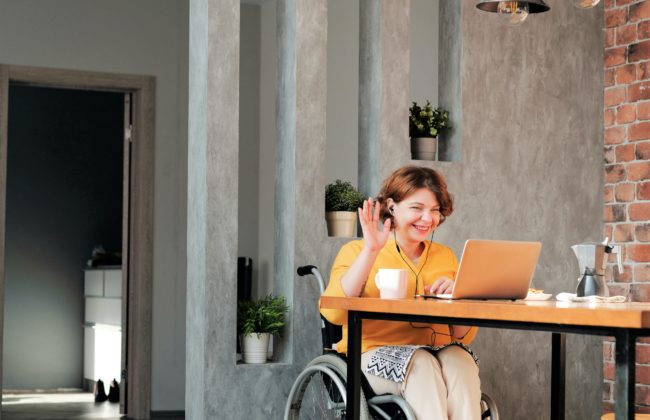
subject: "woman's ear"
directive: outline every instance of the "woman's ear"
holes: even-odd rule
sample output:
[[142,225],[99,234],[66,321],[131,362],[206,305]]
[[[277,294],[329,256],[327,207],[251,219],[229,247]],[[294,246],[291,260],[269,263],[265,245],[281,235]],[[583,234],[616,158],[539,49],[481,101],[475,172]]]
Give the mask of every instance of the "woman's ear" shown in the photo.
[[387,198],[386,200],[386,204],[387,208],[389,211],[390,213],[390,209],[396,204],[392,198]]

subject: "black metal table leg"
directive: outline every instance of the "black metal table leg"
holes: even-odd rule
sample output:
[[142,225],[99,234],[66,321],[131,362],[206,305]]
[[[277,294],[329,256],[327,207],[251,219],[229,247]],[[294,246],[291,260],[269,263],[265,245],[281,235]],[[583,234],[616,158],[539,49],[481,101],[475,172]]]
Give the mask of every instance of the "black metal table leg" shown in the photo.
[[565,363],[566,359],[566,335],[563,333],[552,333],[552,360],[551,383],[551,419],[556,420],[564,420],[565,416],[565,383],[566,367]]
[[347,372],[347,396],[346,419],[358,420],[360,413],[360,394],[361,370],[360,366],[361,362],[361,318],[359,313],[355,311],[348,311],[348,349]]
[[635,389],[635,364],[636,360],[635,353],[635,349],[636,335],[627,330],[623,330],[616,334],[615,353],[616,372],[615,385],[615,414],[616,420],[634,419]]

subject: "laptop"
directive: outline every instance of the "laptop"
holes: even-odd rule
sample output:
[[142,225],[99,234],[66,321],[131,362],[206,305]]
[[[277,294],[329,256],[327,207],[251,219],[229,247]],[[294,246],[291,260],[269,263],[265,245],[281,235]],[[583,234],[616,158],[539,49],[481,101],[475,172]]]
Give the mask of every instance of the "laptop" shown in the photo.
[[541,242],[531,242],[471,239],[466,241],[461,258],[453,289],[451,294],[440,294],[422,295],[426,298],[453,299],[522,299],[526,297],[530,286],[542,246]]

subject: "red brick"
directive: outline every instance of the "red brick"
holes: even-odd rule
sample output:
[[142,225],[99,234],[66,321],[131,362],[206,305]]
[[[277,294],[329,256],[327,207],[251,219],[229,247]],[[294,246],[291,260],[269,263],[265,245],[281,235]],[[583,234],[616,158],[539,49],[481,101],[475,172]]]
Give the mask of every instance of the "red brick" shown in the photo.
[[604,8],[606,9],[610,9],[614,7],[614,0],[605,0],[604,3]]
[[634,144],[625,144],[621,145],[615,147],[616,162],[627,162],[631,161],[635,159],[635,149]]
[[628,140],[632,141],[650,139],[650,122],[642,122],[630,126],[628,133]]
[[644,202],[640,203],[634,203],[630,204],[628,211],[629,212],[630,220],[635,221],[650,221],[650,202],[647,203]]
[[635,148],[635,154],[637,159],[640,160],[650,160],[650,142],[639,142],[641,143],[636,143]]
[[630,24],[632,25],[620,26],[616,28],[616,45],[626,45],[631,43],[637,40],[637,24]]
[[614,231],[614,242],[630,242],[634,240],[634,224],[616,224]]
[[643,21],[638,24],[637,31],[637,38],[640,40],[650,38],[650,21]]
[[626,171],[624,166],[619,164],[612,165],[605,165],[605,183],[610,184],[617,183],[626,179]]
[[636,347],[636,362],[639,363],[646,364],[650,364],[650,345],[644,344],[637,344]]
[[629,62],[635,62],[650,59],[650,41],[646,40],[641,42],[635,43],[628,46],[627,57]]
[[635,0],[616,0],[616,7],[626,5],[631,3]]
[[615,150],[613,146],[606,146],[608,147],[604,147],[604,160],[605,164],[610,164],[615,163],[616,157]]
[[637,384],[650,384],[650,366],[642,365],[637,365],[636,368],[636,380]]
[[612,126],[616,121],[616,114],[614,109],[608,109],[604,111],[604,126],[607,127]]
[[611,283],[613,284],[608,284],[609,291],[611,296],[629,296],[630,292],[629,287],[630,289],[630,284],[619,284]]
[[[634,4],[629,7],[629,21],[633,22],[644,19],[650,18],[650,2],[643,1],[638,3]],[[611,20],[620,20],[620,17],[612,17]]]
[[637,241],[642,242],[650,242],[650,224],[646,223],[647,224],[640,224],[635,226],[635,236]]
[[[612,86],[615,84],[615,70],[612,68],[608,69],[604,69],[604,85],[605,87]],[[638,72],[642,71],[640,64],[637,68],[638,68]]]
[[642,80],[650,78],[650,62],[642,62],[637,65],[637,76],[638,80]]
[[612,224],[604,224],[603,229],[603,237],[612,238],[613,236],[613,229]]
[[[650,404],[650,386],[638,385],[635,388],[635,404]],[[648,412],[648,407],[637,406],[635,409],[635,414],[643,414]],[[635,419],[637,416],[635,415]]]
[[603,373],[604,379],[609,380],[614,380],[615,376],[615,366],[613,362],[605,362],[603,365]]
[[605,11],[605,27],[607,28],[618,27],[626,23],[627,19],[627,9],[617,9],[615,10],[609,10]]
[[604,189],[604,196],[603,198],[605,203],[612,203],[614,200],[614,187],[612,186],[605,186]]
[[638,183],[636,189],[637,187],[636,193],[638,201],[639,200],[650,200],[650,182],[641,182],[643,183]]
[[[630,260],[636,262],[650,262],[650,244],[636,244],[634,245],[627,245],[627,255]],[[644,284],[647,286],[650,288],[650,284]],[[648,299],[644,301],[650,301],[650,299]],[[632,285],[633,288],[635,285]]]
[[[637,302],[650,302],[650,284],[644,283],[646,284],[631,284],[629,293],[630,301]],[[612,294],[610,289],[610,294]]]
[[[650,82],[641,82],[630,85],[627,90],[627,97],[630,102],[634,102],[646,99],[650,99]],[[612,106],[607,104],[606,104],[606,106]],[[605,95],[607,93],[607,89],[606,91]]]
[[603,360],[606,361],[610,361],[610,362],[614,361],[614,343],[610,341],[603,341]]
[[637,106],[637,118],[644,120],[650,119],[650,102],[639,102]]
[[604,140],[605,144],[618,144],[622,143],[625,139],[625,127],[611,127],[604,130]]
[[628,130],[628,140],[631,141],[645,140],[650,139],[650,122],[642,122],[635,124],[631,125]]
[[635,184],[629,183],[624,183],[616,185],[615,190],[615,195],[616,201],[621,202],[630,202],[635,200]]
[[621,272],[618,271],[618,265],[614,265],[606,269],[613,271],[612,272],[612,278],[614,282],[621,283],[628,283],[632,282],[633,278],[632,274],[633,274],[632,266],[628,265],[623,265],[623,271]]
[[616,29],[614,28],[607,28],[605,29],[604,30],[604,45],[605,49],[610,48],[615,46],[616,33]]
[[636,119],[636,109],[635,105],[631,104],[621,105],[617,110],[617,120],[618,124],[624,124],[634,122]]
[[604,57],[604,64],[606,68],[617,66],[623,64],[627,61],[628,53],[628,47],[617,47],[615,48],[609,48],[605,50]]
[[646,282],[650,281],[650,265],[635,264],[634,267],[634,276],[635,282]]
[[650,162],[642,162],[640,163],[632,163],[628,165],[627,170],[627,176],[628,180],[633,181],[638,181],[643,180],[650,179]]
[[617,204],[612,205],[604,205],[604,222],[620,222],[625,221],[625,205]]
[[[606,107],[610,107],[618,105],[626,101],[626,91],[625,87],[614,87],[612,88],[605,89],[604,98],[604,102]],[[650,83],[648,87],[650,90]]]

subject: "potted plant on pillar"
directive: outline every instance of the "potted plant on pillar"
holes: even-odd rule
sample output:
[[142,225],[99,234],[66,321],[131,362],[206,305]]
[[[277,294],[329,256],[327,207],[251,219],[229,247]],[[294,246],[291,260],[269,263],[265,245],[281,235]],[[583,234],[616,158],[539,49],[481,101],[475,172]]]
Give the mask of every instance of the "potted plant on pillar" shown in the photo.
[[411,155],[412,159],[423,160],[436,160],[437,156],[438,135],[445,129],[451,128],[448,124],[449,116],[449,112],[439,107],[433,109],[429,100],[423,108],[419,106],[415,101],[409,109],[409,131],[411,147]]
[[288,310],[285,298],[281,296],[276,296],[268,295],[260,300],[242,301],[238,302],[238,327],[240,334],[241,344],[243,359],[245,363],[266,363],[270,336],[280,333],[285,324],[285,315]]
[[351,237],[355,236],[357,223],[357,209],[363,205],[363,197],[359,191],[349,182],[344,182],[340,180],[336,180],[335,182],[327,185],[325,195],[325,206],[328,235],[338,237]]

